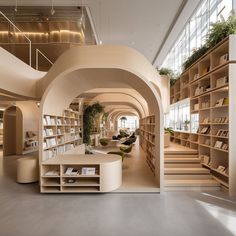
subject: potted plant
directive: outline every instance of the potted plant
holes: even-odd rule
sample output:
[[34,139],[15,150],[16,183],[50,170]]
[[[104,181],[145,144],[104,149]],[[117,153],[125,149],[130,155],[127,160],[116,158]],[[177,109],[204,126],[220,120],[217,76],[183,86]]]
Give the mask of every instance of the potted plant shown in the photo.
[[170,137],[174,135],[174,133],[173,129],[169,127],[170,128],[164,128],[164,147],[168,147],[170,144]]
[[184,130],[186,131],[190,130],[189,129],[190,120],[187,120],[187,118],[184,122]]

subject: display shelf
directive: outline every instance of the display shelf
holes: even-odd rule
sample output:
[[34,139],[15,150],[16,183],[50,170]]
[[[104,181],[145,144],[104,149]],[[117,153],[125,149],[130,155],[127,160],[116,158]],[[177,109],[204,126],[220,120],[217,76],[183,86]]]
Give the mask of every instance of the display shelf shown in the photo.
[[42,193],[52,193],[56,192],[61,193],[72,192],[76,193],[85,192],[108,192],[113,190],[119,187],[121,183],[122,177],[122,158],[116,155],[108,154],[98,154],[93,156],[89,158],[84,154],[63,154],[47,160],[41,163],[40,168],[40,189]]
[[43,148],[44,152],[43,156],[43,160],[46,160],[71,149],[78,145],[82,144],[82,126],[80,114],[70,109],[65,109],[62,116],[43,115]]
[[[236,84],[235,82],[236,70],[236,54],[234,49],[236,44],[236,35],[230,35],[230,36],[218,44],[195,62],[192,66],[183,72],[180,76],[180,85],[182,78],[188,78],[188,83],[187,84],[190,91],[189,95],[190,101],[191,130],[196,130],[196,127],[199,127],[198,140],[191,140],[192,137],[190,132],[190,144],[195,145],[199,152],[199,155],[208,155],[213,163],[211,174],[216,177],[216,180],[228,188],[230,193],[234,192],[236,195],[235,181],[233,176],[235,176],[235,170],[231,167],[229,169],[229,163],[235,163],[235,152],[232,146],[235,129],[235,122],[236,116],[234,111],[235,103],[235,98],[234,100]],[[188,140],[182,139],[179,135],[175,134],[172,138],[173,141],[185,146]],[[216,170],[221,165],[230,170],[228,175]],[[201,134],[202,127],[210,126],[210,130],[208,134]],[[226,145],[228,150],[214,147],[218,145]],[[174,88],[171,96],[173,97],[175,90]],[[228,134],[224,136],[224,132],[228,131]],[[222,130],[222,135],[217,135]],[[195,123],[199,120],[198,124]]]
[[155,165],[156,157],[154,153],[155,145],[155,117],[153,114],[152,116],[148,116],[144,118],[140,119],[140,145],[145,152],[146,154],[146,161],[152,172],[155,176]]

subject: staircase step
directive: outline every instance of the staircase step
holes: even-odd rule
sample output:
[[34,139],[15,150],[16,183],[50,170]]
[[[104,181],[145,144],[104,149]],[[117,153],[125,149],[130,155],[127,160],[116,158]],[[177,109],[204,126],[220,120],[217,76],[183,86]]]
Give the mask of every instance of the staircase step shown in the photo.
[[166,155],[165,153],[164,158],[164,159],[169,158],[194,158],[198,159],[200,157],[198,155],[192,154],[170,154]]
[[212,176],[209,174],[165,174],[165,180],[187,180],[192,179],[201,180],[212,179]]
[[199,159],[197,155],[196,157],[187,157],[189,158],[183,157],[165,157],[164,160],[165,163],[200,163],[200,157]]
[[183,180],[177,179],[175,180],[165,180],[165,186],[170,187],[198,187],[196,186],[204,187],[218,187],[221,185],[218,182],[213,179],[200,179],[202,180],[193,179]]
[[203,168],[165,168],[164,173],[165,171],[165,175],[168,174],[208,174],[211,172],[207,169]]
[[201,164],[199,163],[183,163],[179,162],[181,163],[165,163],[164,166],[166,168],[202,168]]
[[179,151],[175,150],[165,150],[164,153],[166,155],[194,155],[198,154],[198,150],[187,149],[182,151],[177,150]]

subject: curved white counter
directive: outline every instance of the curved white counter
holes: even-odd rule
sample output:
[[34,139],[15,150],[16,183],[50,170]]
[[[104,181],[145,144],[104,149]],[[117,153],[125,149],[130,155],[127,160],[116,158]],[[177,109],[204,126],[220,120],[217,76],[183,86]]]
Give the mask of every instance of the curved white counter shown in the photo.
[[[111,154],[82,155],[70,154],[61,155],[43,162],[41,167],[40,174],[40,188],[42,193],[67,192],[75,193],[76,192],[109,192],[115,190],[121,186],[122,182],[122,158],[117,155]],[[85,167],[93,167],[97,170],[95,175],[82,175],[81,170]],[[65,175],[66,169],[71,167],[79,170],[79,174],[75,175]],[[49,171],[54,171],[59,174],[49,175],[47,174],[51,172]],[[72,179],[76,181],[73,183],[68,183],[68,179]]]

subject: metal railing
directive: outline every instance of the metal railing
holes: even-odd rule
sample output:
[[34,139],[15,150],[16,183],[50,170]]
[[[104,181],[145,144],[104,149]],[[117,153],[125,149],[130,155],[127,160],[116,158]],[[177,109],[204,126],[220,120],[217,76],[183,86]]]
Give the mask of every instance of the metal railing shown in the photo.
[[[28,42],[29,44],[29,66],[33,67],[32,66],[32,43],[28,36],[17,27],[2,11],[0,11],[0,13],[10,24],[11,25],[18,31],[19,31]],[[45,59],[52,65],[53,65],[53,62],[43,53],[38,49],[36,47],[36,70],[38,70],[39,64],[38,66],[39,59],[39,55],[40,55]]]
[[39,55],[40,55],[44,58],[52,65],[53,65],[53,62],[44,54],[38,49],[36,49],[36,70],[38,70]]
[[16,26],[2,11],[0,11],[0,13],[13,27],[22,34],[29,43],[29,64],[31,67],[31,50],[32,44],[30,39]]

